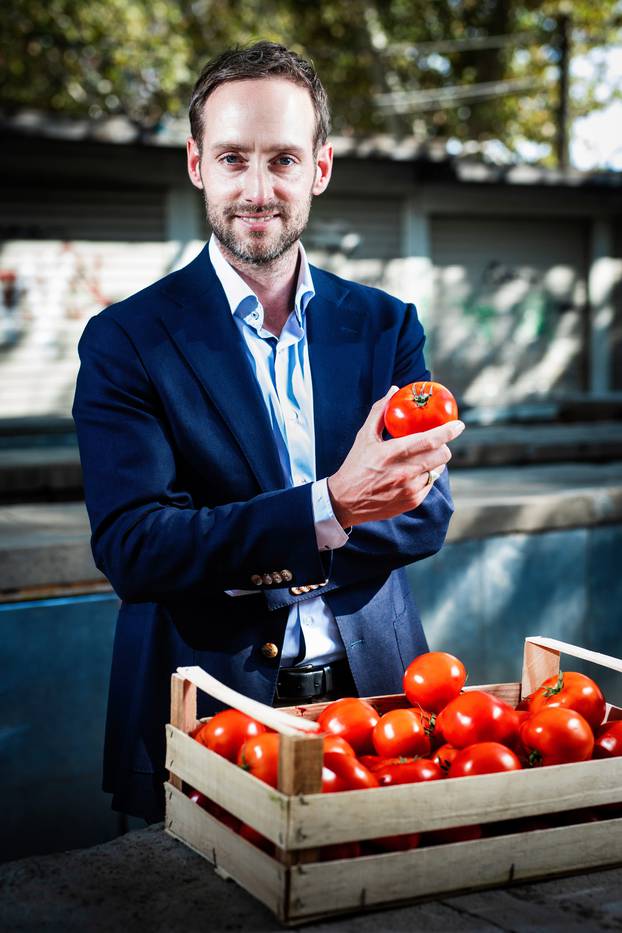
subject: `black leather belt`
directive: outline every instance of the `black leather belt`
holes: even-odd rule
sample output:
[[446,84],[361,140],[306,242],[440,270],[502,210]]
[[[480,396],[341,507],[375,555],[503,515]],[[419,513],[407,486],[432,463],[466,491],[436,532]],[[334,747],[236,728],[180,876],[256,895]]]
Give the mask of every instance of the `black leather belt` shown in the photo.
[[295,699],[320,697],[334,692],[347,691],[341,695],[357,695],[352,693],[354,687],[348,663],[346,659],[319,666],[310,665],[291,668],[281,668],[278,675],[276,693],[277,699],[290,698]]

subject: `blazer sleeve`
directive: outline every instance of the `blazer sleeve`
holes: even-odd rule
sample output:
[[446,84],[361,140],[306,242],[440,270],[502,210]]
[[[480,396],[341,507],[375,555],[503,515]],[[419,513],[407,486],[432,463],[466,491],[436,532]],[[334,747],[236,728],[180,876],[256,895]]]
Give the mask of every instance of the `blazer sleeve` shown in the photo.
[[[434,554],[442,547],[454,508],[449,486],[448,471],[445,470],[419,507],[392,519],[362,524],[354,528],[346,545],[334,551],[331,578],[339,587],[371,579]],[[401,387],[411,382],[430,379],[430,373],[425,364],[423,352],[425,338],[423,329],[413,305],[408,305],[397,341],[392,369],[388,369],[385,391],[393,384]]]
[[326,577],[331,558],[318,553],[311,498],[311,484],[260,494],[246,501],[234,502],[210,508],[195,508],[189,494],[178,480],[174,445],[156,393],[128,334],[113,318],[103,313],[90,320],[78,346],[81,362],[73,408],[83,471],[85,500],[92,528],[91,546],[96,565],[105,574],[120,597],[127,601],[159,601],[198,596],[228,589],[254,589],[252,577],[286,569],[292,573],[292,582],[322,582]]

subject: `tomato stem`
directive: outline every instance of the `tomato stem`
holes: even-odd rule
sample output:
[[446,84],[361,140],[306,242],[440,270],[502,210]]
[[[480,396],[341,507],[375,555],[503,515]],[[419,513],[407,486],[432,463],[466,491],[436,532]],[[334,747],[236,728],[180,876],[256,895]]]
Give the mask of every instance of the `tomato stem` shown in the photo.
[[562,691],[564,686],[564,673],[560,670],[559,676],[557,682],[554,686],[547,687],[544,692],[544,697],[548,698],[552,696],[556,695]]
[[529,767],[534,767],[539,766],[542,762],[542,756],[540,752],[534,749],[529,753],[528,761]]

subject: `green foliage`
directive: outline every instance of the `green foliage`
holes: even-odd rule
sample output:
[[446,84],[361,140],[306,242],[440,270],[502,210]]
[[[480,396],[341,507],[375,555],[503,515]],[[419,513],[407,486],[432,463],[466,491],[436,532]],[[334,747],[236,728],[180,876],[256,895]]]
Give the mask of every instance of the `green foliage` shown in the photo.
[[[329,91],[337,132],[360,135],[373,132],[480,140],[497,139],[511,149],[523,138],[550,145],[555,132],[554,114],[557,103],[557,17],[570,11],[572,18],[572,48],[575,55],[621,37],[622,12],[619,0],[572,0],[422,0],[349,0],[348,4],[317,0],[82,0],[21,0],[0,23],[1,100],[5,112],[28,106],[78,117],[123,114],[142,128],[155,129],[165,115],[183,116],[192,85],[204,61],[229,46],[262,38],[274,39],[312,57]],[[526,93],[463,102],[451,107],[436,106],[399,113],[378,107],[377,94],[417,91],[527,78],[537,80],[537,87]],[[458,49],[439,52],[419,44],[525,32],[532,34],[520,46],[508,45],[493,49]],[[571,116],[578,116],[609,102],[596,92],[596,80],[572,85]]]

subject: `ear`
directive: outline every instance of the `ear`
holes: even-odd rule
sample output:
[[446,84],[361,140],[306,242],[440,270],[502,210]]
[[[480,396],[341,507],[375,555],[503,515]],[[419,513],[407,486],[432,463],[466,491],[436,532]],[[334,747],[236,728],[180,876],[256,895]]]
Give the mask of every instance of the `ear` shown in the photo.
[[193,137],[188,137],[186,142],[187,156],[187,169],[189,177],[193,185],[199,189],[203,189],[203,185],[200,172],[200,162],[201,158],[198,146]]
[[328,185],[332,173],[333,159],[333,147],[327,143],[319,148],[315,161],[315,177],[312,189],[313,195],[318,195],[322,193]]

